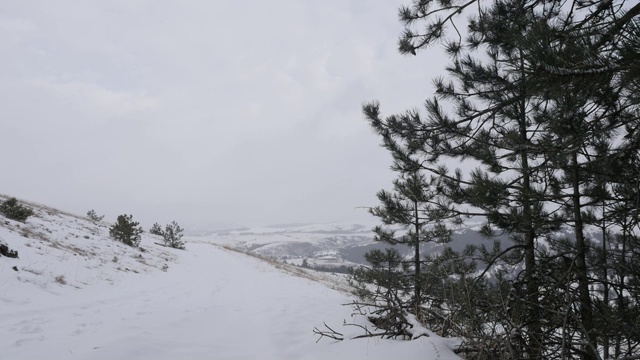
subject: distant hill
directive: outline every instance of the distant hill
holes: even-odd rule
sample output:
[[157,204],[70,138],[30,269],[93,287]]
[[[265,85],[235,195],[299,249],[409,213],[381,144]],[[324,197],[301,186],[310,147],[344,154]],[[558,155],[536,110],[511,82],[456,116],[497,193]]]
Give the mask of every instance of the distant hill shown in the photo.
[[[235,248],[248,253],[271,258],[299,265],[304,261],[312,267],[329,268],[356,266],[366,264],[364,254],[374,249],[383,249],[391,246],[384,243],[376,242],[372,231],[373,225],[366,225],[354,223],[330,223],[326,224],[297,224],[255,228],[230,229],[189,237],[192,242],[206,241]],[[456,250],[461,250],[469,244],[485,244],[490,247],[495,240],[501,241],[503,246],[511,243],[506,235],[489,239],[482,237],[474,226],[455,230],[451,243],[446,244]],[[422,253],[426,255],[442,249],[442,245],[430,244],[423,247]],[[413,250],[407,246],[397,245],[400,252],[408,256],[413,255]]]

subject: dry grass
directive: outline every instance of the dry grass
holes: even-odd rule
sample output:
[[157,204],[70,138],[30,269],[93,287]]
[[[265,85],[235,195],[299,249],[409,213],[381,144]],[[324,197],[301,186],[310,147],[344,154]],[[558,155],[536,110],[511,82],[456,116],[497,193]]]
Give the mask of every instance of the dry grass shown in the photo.
[[20,227],[20,235],[26,238],[35,239],[39,239],[45,241],[50,241],[47,235],[42,232],[36,231],[32,229],[29,227]]
[[52,241],[50,244],[51,247],[61,250],[67,250],[73,254],[79,255],[85,257],[94,257],[98,255],[95,252],[89,251],[82,249],[70,244],[65,244],[61,242],[57,241]]

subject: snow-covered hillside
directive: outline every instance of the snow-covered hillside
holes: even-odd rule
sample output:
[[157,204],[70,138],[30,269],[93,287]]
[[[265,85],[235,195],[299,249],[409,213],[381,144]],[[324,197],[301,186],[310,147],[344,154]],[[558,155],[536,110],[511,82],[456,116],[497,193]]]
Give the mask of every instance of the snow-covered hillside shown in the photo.
[[323,339],[317,342],[312,330],[325,322],[348,338],[361,334],[361,330],[353,326],[342,326],[344,320],[368,326],[364,318],[351,318],[351,308],[339,305],[350,302],[350,294],[333,288],[342,288],[339,276],[310,272],[294,267],[265,261],[220,247],[199,237],[197,242],[187,243],[186,252],[156,245],[157,238],[144,234],[140,249],[132,248],[108,238],[108,223],[96,222],[30,203],[36,214],[23,223],[0,217],[0,240],[19,253],[19,259],[0,257],[0,358],[14,359],[370,359],[410,358],[433,359],[458,359],[451,350],[454,341],[433,336],[407,341],[373,338],[339,341]]

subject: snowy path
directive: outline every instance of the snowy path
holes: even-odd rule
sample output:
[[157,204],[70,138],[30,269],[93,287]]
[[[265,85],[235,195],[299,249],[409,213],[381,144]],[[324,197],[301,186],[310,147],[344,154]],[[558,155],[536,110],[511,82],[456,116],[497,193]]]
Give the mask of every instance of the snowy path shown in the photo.
[[443,339],[422,338],[413,342],[387,341],[376,339],[336,342],[324,339],[316,344],[312,329],[326,321],[340,329],[343,318],[349,320],[350,309],[339,305],[349,301],[348,296],[316,282],[292,276],[256,259],[206,244],[190,244],[187,251],[179,255],[179,264],[172,264],[168,271],[130,276],[119,281],[117,285],[103,285],[65,292],[63,296],[44,292],[20,295],[0,293],[0,359],[154,359],[371,359],[410,358],[457,359],[445,346]]

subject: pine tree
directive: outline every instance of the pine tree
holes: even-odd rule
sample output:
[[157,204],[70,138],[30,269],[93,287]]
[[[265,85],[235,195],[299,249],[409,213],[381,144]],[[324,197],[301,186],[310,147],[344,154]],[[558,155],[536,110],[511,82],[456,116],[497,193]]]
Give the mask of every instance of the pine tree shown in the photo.
[[[379,226],[373,230],[376,235],[375,240],[394,245],[402,244],[412,248],[413,257],[409,264],[413,267],[413,275],[410,281],[413,285],[412,301],[416,314],[423,300],[423,289],[428,285],[423,283],[423,274],[420,267],[423,262],[421,248],[425,244],[432,243],[443,244],[449,242],[451,238],[451,231],[442,224],[443,217],[447,215],[446,204],[440,203],[432,185],[428,184],[424,175],[415,171],[407,173],[401,173],[400,178],[394,181],[394,192],[380,191],[377,196],[382,205],[371,209],[371,213],[379,218],[387,226],[383,227]],[[397,234],[398,227],[402,234]]]
[[[450,242],[451,233],[441,222],[448,213],[444,202],[440,202],[435,192],[435,186],[428,183],[424,175],[416,171],[405,171],[398,169],[399,177],[394,183],[394,192],[381,191],[377,195],[382,205],[369,209],[373,215],[379,217],[385,226],[378,226],[374,229],[376,241],[386,243],[395,248],[388,248],[384,251],[373,250],[365,254],[365,258],[371,266],[352,271],[353,279],[359,290],[358,294],[362,302],[372,305],[375,309],[369,319],[388,336],[405,336],[410,325],[406,314],[423,316],[423,306],[430,290],[435,285],[428,282],[431,278],[422,271],[423,260],[422,247],[427,243],[442,244]],[[409,260],[401,255],[395,245],[404,245],[412,249]],[[375,291],[369,288],[368,283],[375,284]]]
[[[640,32],[633,30],[634,21],[615,30],[626,34],[602,52],[593,50],[604,43],[602,33],[613,35],[610,19],[623,8],[605,9],[609,4],[603,4],[599,15],[590,15],[580,23],[574,23],[572,17],[563,17],[563,27],[550,22],[543,36],[533,33],[535,41],[528,42],[545,44],[544,48],[532,53],[532,63],[543,67],[538,80],[545,82],[550,105],[539,116],[547,125],[549,167],[553,169],[555,193],[554,205],[564,214],[565,223],[573,232],[575,239],[556,251],[571,255],[574,260],[567,279],[576,291],[570,296],[578,301],[576,306],[567,306],[569,325],[579,330],[588,345],[584,350],[589,358],[596,359],[599,347],[605,355],[609,354],[609,339],[603,326],[608,322],[595,320],[599,316],[597,306],[602,306],[600,295],[608,302],[610,283],[608,279],[607,254],[615,256],[615,252],[608,253],[606,243],[617,237],[607,234],[607,207],[619,202],[612,197],[613,189],[608,183],[624,182],[637,176],[611,166],[617,162],[638,152],[638,137],[634,134],[638,124],[637,80],[629,82],[632,71],[621,65],[630,51],[638,53],[638,47],[628,48],[629,44],[640,41]],[[590,260],[596,251],[585,231],[590,224],[602,227],[601,260]],[[599,283],[605,291],[596,293],[594,283]],[[572,315],[572,308],[577,308],[579,313]],[[593,278],[599,272],[601,278]],[[598,336],[604,342],[600,346]],[[595,26],[601,29],[594,33]]]
[[[640,154],[640,71],[636,61],[640,56],[640,4],[625,10],[625,1],[545,1],[525,0],[463,1],[420,0],[400,9],[400,16],[407,26],[400,40],[400,52],[413,55],[439,41],[451,58],[446,77],[435,80],[436,96],[426,102],[426,116],[415,110],[383,118],[377,101],[364,105],[363,112],[394,158],[393,168],[405,176],[414,172],[428,175],[438,198],[440,218],[460,223],[472,215],[484,217],[483,235],[508,234],[512,243],[505,248],[495,241],[492,248],[480,244],[458,253],[448,250],[425,260],[424,265],[441,279],[475,279],[448,283],[448,292],[457,294],[457,298],[437,297],[448,304],[442,308],[465,314],[466,308],[475,309],[467,315],[474,318],[458,333],[479,350],[495,324],[509,336],[494,335],[489,357],[518,358],[549,358],[575,356],[592,360],[612,350],[617,356],[629,354],[638,346],[635,332],[625,330],[620,313],[632,314],[640,298],[630,283],[638,280],[631,270],[638,267],[630,261],[637,242],[638,221],[633,220],[638,202],[637,167],[631,159]],[[602,228],[601,252],[597,252],[585,229],[596,224]],[[470,288],[483,299],[480,303],[463,302],[465,288]],[[460,34],[460,13],[466,16],[467,34]],[[451,172],[445,164],[453,161],[465,164]],[[479,274],[472,266],[476,260],[485,267]],[[617,320],[602,321],[605,313],[617,316]],[[620,234],[608,233],[608,228],[620,228]],[[393,239],[395,235],[379,232],[379,236]],[[483,306],[491,301],[502,306]],[[616,300],[603,302],[602,297]]]
[[16,198],[12,197],[3,202],[0,206],[0,212],[4,214],[7,218],[23,222],[30,216],[33,215],[33,210],[29,208],[18,203]]
[[[449,44],[447,49],[454,60],[447,70],[453,81],[435,80],[437,98],[427,101],[427,118],[423,119],[415,111],[385,119],[379,119],[377,104],[365,106],[365,112],[375,130],[385,138],[384,144],[394,155],[395,161],[407,163],[404,167],[414,166],[418,162],[412,158],[418,156],[424,160],[420,164],[423,171],[428,171],[439,178],[443,195],[456,205],[455,212],[461,215],[480,215],[486,219],[484,234],[493,235],[494,228],[509,234],[514,245],[506,249],[478,247],[488,266],[508,264],[520,253],[524,261],[524,276],[518,278],[523,284],[518,288],[525,293],[517,298],[528,306],[528,322],[520,324],[505,323],[506,326],[525,327],[529,356],[538,358],[542,350],[542,314],[539,302],[539,264],[536,258],[536,244],[540,236],[557,228],[558,220],[544,209],[544,168],[540,136],[536,133],[532,115],[543,102],[531,88],[530,77],[526,72],[526,54],[520,45],[522,39],[536,19],[533,13],[527,11],[520,2],[496,3],[482,12],[477,18],[469,21],[469,35],[465,51],[459,42]],[[448,159],[469,160],[476,168],[469,173],[457,168],[453,174],[437,162]],[[454,114],[450,115],[443,110],[440,100],[454,105]],[[486,49],[487,62],[473,57],[480,49]]]
[[[356,287],[356,293],[362,301],[354,301],[354,307],[361,313],[367,313],[369,319],[378,329],[382,330],[382,335],[391,338],[409,335],[406,331],[411,325],[407,318],[408,296],[411,290],[411,283],[407,275],[410,274],[407,263],[396,249],[388,248],[383,251],[377,249],[366,253],[365,258],[371,267],[360,267],[351,271],[353,282]],[[368,310],[361,310],[365,306]]]
[[164,233],[161,227],[158,223],[154,223],[152,227],[150,228],[149,233],[152,234],[157,235],[164,236]]
[[181,249],[185,249],[185,244],[181,239],[183,235],[183,229],[174,221],[171,223],[166,225],[165,229],[162,233],[164,240],[165,245],[175,248]]
[[105,217],[103,216],[105,215],[99,216],[93,209],[87,212],[87,217],[93,221],[103,221],[101,220]]
[[[638,202],[640,198],[640,187],[638,181],[640,173],[640,152],[630,153],[621,156],[617,156],[601,167],[604,186],[608,185],[609,195],[603,203],[602,220],[605,228],[601,250],[592,255],[593,267],[599,270],[594,280],[602,290],[602,296],[595,297],[595,308],[594,321],[598,326],[598,333],[603,339],[603,353],[608,356],[611,352],[615,358],[634,355],[640,345],[640,332],[630,319],[634,319],[640,316],[640,286],[640,263],[637,259],[640,254],[640,238],[637,234],[638,226]],[[607,224],[612,230],[607,231]]]
[[119,215],[115,224],[110,227],[109,232],[110,236],[116,240],[124,243],[130,246],[134,247],[138,247],[140,243],[141,239],[141,235],[143,231],[138,222],[134,222],[132,219],[132,215]]

